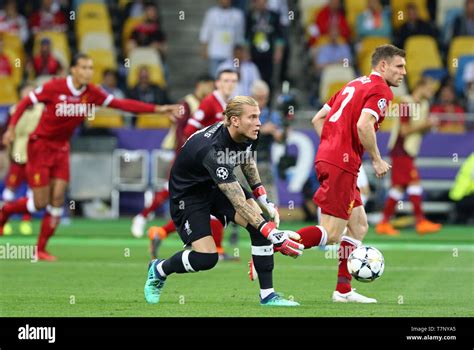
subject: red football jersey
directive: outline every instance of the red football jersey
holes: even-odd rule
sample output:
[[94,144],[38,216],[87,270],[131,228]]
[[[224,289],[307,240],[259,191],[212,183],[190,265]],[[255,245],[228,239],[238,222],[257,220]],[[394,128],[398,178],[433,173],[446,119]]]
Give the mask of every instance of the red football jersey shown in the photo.
[[198,109],[192,116],[189,120],[184,132],[186,138],[188,137],[196,131],[206,127],[214,124],[223,120],[223,113],[227,105],[227,103],[219,93],[216,89],[214,92],[207,96],[202,100]]
[[316,157],[316,162],[323,161],[330,163],[356,175],[358,174],[364,149],[358,137],[357,124],[362,112],[367,112],[373,115],[377,120],[374,130],[378,130],[379,124],[383,121],[388,104],[393,98],[393,93],[388,85],[379,73],[373,72],[368,76],[364,76],[356,79],[348,83],[329,100],[324,106],[329,112],[325,119],[319,147]]
[[107,106],[135,113],[152,113],[155,109],[154,105],[128,99],[117,99],[112,95],[92,84],[84,85],[79,91],[74,87],[71,75],[66,78],[54,79],[46,83],[33,91],[20,102],[10,120],[9,126],[15,126],[24,111],[29,105],[43,102],[45,106],[43,113],[36,129],[31,135],[31,137],[38,137],[62,143],[67,143],[73,134],[75,128],[79,125],[87,118],[93,118],[95,115],[95,108],[103,106]]

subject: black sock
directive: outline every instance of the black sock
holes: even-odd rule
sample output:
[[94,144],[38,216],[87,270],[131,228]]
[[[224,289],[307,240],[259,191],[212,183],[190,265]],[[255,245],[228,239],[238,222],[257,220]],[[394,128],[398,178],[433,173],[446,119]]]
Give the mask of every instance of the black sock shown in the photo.
[[201,253],[193,251],[185,250],[177,253],[170,258],[164,261],[162,265],[163,272],[167,275],[174,273],[183,273],[194,272],[212,269],[217,263],[218,259],[218,253]]
[[252,253],[253,263],[256,270],[258,274],[260,289],[266,289],[273,288],[272,272],[274,267],[273,244],[268,240],[255,228],[249,224],[245,227],[250,234],[252,247]]

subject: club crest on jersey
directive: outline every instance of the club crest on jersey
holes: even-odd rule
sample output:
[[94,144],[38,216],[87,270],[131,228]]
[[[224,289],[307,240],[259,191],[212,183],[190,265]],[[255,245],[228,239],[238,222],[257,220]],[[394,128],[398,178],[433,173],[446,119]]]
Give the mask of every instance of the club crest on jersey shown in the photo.
[[216,176],[221,179],[224,180],[226,180],[228,178],[229,174],[229,172],[227,168],[223,167],[218,167],[216,171]]
[[379,109],[382,114],[385,112],[387,105],[387,100],[384,98],[383,98],[379,100],[377,104]]
[[184,228],[185,231],[189,236],[192,232],[192,230],[190,226],[189,220],[188,219],[185,223]]

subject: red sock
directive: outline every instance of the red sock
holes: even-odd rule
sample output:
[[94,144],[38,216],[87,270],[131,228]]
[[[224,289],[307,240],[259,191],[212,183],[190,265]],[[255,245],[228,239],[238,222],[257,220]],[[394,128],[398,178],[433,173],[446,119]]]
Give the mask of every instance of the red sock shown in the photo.
[[347,265],[347,259],[350,254],[356,247],[354,243],[347,240],[343,237],[338,251],[339,263],[338,274],[338,278],[336,288],[337,291],[341,293],[347,293],[351,291],[351,283],[352,277],[348,270]]
[[7,218],[13,214],[25,214],[29,213],[27,207],[28,198],[24,197],[15,201],[9,202],[4,205],[2,209],[4,215]]
[[161,227],[168,233],[166,234],[169,234],[176,231],[176,228],[174,223],[173,220],[169,220],[168,223]]
[[421,195],[409,195],[409,199],[413,205],[415,215],[417,223],[418,222],[424,220],[424,214],[422,208],[422,199]]
[[307,227],[299,229],[301,230],[296,231],[301,237],[300,243],[303,244],[305,249],[311,248],[312,247],[321,245],[325,245],[327,240],[327,234],[323,228],[324,232],[321,230],[322,226],[311,226]]
[[146,218],[149,214],[153,212],[160,206],[169,198],[169,194],[168,190],[164,189],[162,191],[158,192],[155,193],[152,204],[148,207],[143,210],[141,214],[143,216]]
[[38,240],[37,244],[38,246],[38,251],[43,252],[41,251],[45,251],[46,246],[49,239],[54,233],[57,226],[58,226],[60,218],[58,217],[53,217],[50,213],[46,212],[43,218],[41,227],[41,231]]
[[395,207],[397,203],[397,200],[393,199],[392,197],[388,197],[385,203],[385,206],[383,212],[383,221],[385,222],[389,222],[391,218],[395,211]]
[[224,230],[223,226],[219,220],[217,219],[212,218],[210,222],[211,228],[211,232],[215,241],[218,251],[223,251],[222,244]]
[[31,221],[32,216],[30,215],[32,214],[27,213],[29,214],[24,214],[22,218],[22,221]]

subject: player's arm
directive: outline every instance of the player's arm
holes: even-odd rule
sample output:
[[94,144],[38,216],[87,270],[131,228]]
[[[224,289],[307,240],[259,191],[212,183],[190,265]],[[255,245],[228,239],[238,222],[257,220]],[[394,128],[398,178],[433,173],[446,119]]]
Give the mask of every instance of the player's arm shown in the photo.
[[319,137],[321,137],[324,121],[330,110],[330,106],[329,108],[325,107],[328,105],[326,105],[318,111],[311,121],[314,128]]
[[436,126],[435,120],[427,118],[424,121],[416,123],[410,123],[410,113],[407,113],[410,109],[406,103],[402,103],[400,106],[400,135],[403,137],[413,134],[419,133],[423,133],[427,131]]
[[321,137],[323,127],[325,118],[329,113],[337,98],[340,92],[339,90],[337,93],[332,96],[328,102],[324,104],[324,105],[317,113],[313,118],[312,121],[313,126],[315,130],[319,137]]
[[254,159],[250,158],[245,163],[241,165],[241,169],[249,184],[252,190],[252,192],[259,204],[265,208],[273,222],[274,222],[278,228],[280,221],[279,214],[276,206],[268,199],[266,189],[262,184],[256,163]]
[[217,184],[219,188],[233,205],[237,213],[245,219],[250,225],[259,230],[260,233],[277,247],[281,253],[295,258],[301,255],[304,248],[302,244],[295,242],[301,238],[297,233],[290,231],[284,231],[278,230],[275,223],[266,221],[246,200],[245,195],[238,181],[226,183]]
[[262,226],[265,222],[264,218],[251,205],[247,203],[246,198],[241,186],[237,180],[227,183],[219,183],[218,185],[219,189],[223,192],[232,204],[237,213],[238,213],[250,224],[254,227],[258,229]]
[[109,94],[97,86],[91,85],[91,93],[94,95],[94,103],[103,107],[108,107],[120,110],[137,114],[140,113],[157,113],[168,114],[171,120],[175,121],[179,116],[179,111],[180,105],[155,105],[131,99],[120,99],[115,97],[111,94]]
[[414,125],[412,125],[408,123],[401,123],[400,128],[400,134],[404,137],[413,134],[419,133],[423,133],[431,129],[432,127],[436,126],[436,122],[435,121],[430,119],[427,119],[421,123],[418,123]]
[[275,223],[266,221],[247,200],[241,186],[235,177],[232,167],[218,162],[217,152],[212,148],[206,155],[203,160],[203,165],[208,171],[211,177],[218,187],[231,203],[238,214],[249,224],[259,231],[262,235],[280,248],[282,253],[291,256],[296,257],[302,254],[304,246],[292,241],[290,238],[297,240],[300,238],[299,235],[290,231],[282,231],[278,230]]
[[[177,104],[173,105],[155,105],[131,99],[119,99],[109,95],[106,99],[102,105],[108,107],[117,109],[128,112],[135,113],[153,113],[168,114],[173,121],[177,119],[179,115],[179,111],[180,105]],[[109,101],[106,100],[109,99]]]
[[372,160],[372,164],[375,170],[377,177],[382,177],[388,172],[391,167],[388,163],[383,160],[381,156],[377,145],[376,138],[375,130],[376,130],[374,125],[377,121],[376,117],[372,114],[368,112],[362,112],[360,117],[357,123],[357,130],[360,141],[368,153]]
[[49,100],[52,93],[52,85],[56,82],[53,80],[39,87],[32,91],[26,96],[18,102],[13,113],[11,115],[9,122],[8,127],[3,136],[2,143],[7,147],[14,141],[15,137],[15,128],[18,122],[23,115],[26,109],[30,106],[34,104],[46,102]]

